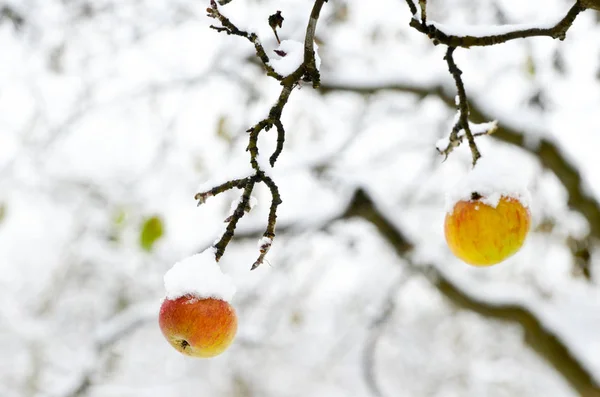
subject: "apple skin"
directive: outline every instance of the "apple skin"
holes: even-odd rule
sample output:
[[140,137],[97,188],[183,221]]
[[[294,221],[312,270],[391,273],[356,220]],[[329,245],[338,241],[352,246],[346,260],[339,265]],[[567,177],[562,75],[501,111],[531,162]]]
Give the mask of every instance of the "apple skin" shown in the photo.
[[529,211],[522,203],[515,199],[502,196],[496,208],[483,203],[480,199],[456,202],[452,213],[446,214],[445,223],[445,235],[448,246],[455,256],[467,263],[476,266],[490,266],[501,262],[519,251],[525,240],[531,224],[531,216]]
[[161,306],[159,316],[159,326],[167,341],[177,350],[183,354],[193,357],[207,358],[217,356],[226,350],[232,342],[237,332],[237,317],[234,309],[228,302],[213,298],[200,298],[190,295],[186,295],[175,299],[165,299]]

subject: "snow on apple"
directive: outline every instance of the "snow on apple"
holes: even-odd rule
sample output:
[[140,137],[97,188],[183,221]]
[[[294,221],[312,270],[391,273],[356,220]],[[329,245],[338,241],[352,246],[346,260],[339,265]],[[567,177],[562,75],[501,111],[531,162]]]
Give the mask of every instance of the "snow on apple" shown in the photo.
[[474,168],[446,194],[446,212],[451,213],[456,203],[460,201],[470,201],[473,193],[477,193],[481,198],[481,202],[495,208],[502,197],[512,198],[519,201],[524,207],[528,208],[531,200],[526,181],[522,173],[513,165],[486,155],[479,160]]
[[496,162],[484,156],[447,197],[447,212],[444,224],[444,231],[447,243],[454,255],[469,264],[476,266],[490,266],[500,263],[518,252],[524,244],[531,225],[531,215],[529,209],[529,193],[519,170],[508,167],[501,162]]
[[164,276],[164,283],[166,291],[166,298],[172,300],[187,295],[195,296],[199,298],[213,298],[222,300],[227,302],[231,302],[236,290],[230,276],[226,275],[222,272],[215,259],[215,252],[212,247],[200,253],[189,257],[175,264]]

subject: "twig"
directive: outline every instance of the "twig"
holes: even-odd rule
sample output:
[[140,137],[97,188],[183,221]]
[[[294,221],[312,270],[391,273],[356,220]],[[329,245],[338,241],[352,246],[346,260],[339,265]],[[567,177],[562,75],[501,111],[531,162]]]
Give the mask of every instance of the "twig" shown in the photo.
[[319,19],[321,10],[323,5],[328,0],[316,0],[311,13],[305,36],[304,50],[304,60],[303,64],[305,69],[306,78],[313,83],[313,88],[318,88],[320,81],[320,74],[316,64],[314,48],[314,41],[318,19]]
[[[461,131],[464,131],[460,125],[460,122],[456,122],[454,126],[448,139],[447,145],[442,147],[438,146],[436,147],[439,153],[445,156],[445,160],[453,150],[462,144],[463,140],[466,135],[461,133]],[[474,138],[481,136],[494,134],[493,133],[498,129],[498,125],[496,121],[492,121],[494,122],[486,123],[486,128],[481,131],[475,132],[471,129]]]
[[270,158],[269,162],[270,162],[271,167],[273,167],[278,158],[281,153],[282,152],[285,140],[285,131],[283,125],[279,119],[277,119],[274,123],[278,133],[277,144],[276,149]]
[[427,35],[436,44],[443,44],[452,47],[463,47],[467,48],[477,46],[489,46],[507,42],[511,40],[532,37],[547,36],[555,39],[564,40],[567,32],[570,28],[575,20],[578,14],[587,9],[578,0],[570,9],[564,18],[559,21],[555,26],[548,28],[539,28],[535,27],[518,29],[516,26],[514,31],[493,35],[486,35],[482,36],[468,35],[461,36],[449,34],[445,32],[432,23],[428,24],[412,19],[410,22],[410,26],[422,33]]
[[419,4],[421,11],[421,23],[424,25],[426,25],[427,19],[427,1],[425,0],[419,0]]
[[215,187],[205,192],[200,192],[196,194],[194,198],[198,201],[198,206],[205,203],[208,198],[219,194],[237,187],[239,189],[244,188],[248,181],[248,178],[244,178],[242,179],[238,179],[229,181]]
[[270,248],[272,241],[275,236],[275,231],[277,215],[277,208],[282,202],[278,188],[274,181],[269,177],[263,174],[262,176],[262,180],[270,190],[272,198],[271,205],[268,218],[268,222],[266,230],[263,235],[263,239],[260,247],[260,255],[253,265],[251,269],[252,270],[256,269],[263,261],[266,254]]
[[[272,198],[268,221],[267,228],[259,244],[260,255],[251,268],[256,269],[263,262],[275,236],[275,230],[278,206],[282,202],[277,185],[261,168],[258,158],[259,153],[258,142],[259,135],[264,130],[268,132],[274,125],[277,131],[277,147],[269,159],[272,168],[283,151],[285,140],[285,131],[281,118],[283,110],[288,101],[292,91],[299,84],[301,80],[313,83],[313,87],[318,87],[320,80],[320,75],[317,67],[314,46],[315,31],[322,7],[327,0],[315,0],[306,30],[303,62],[293,73],[285,77],[279,75],[269,63],[269,58],[266,53],[256,34],[247,32],[240,29],[219,11],[216,0],[211,0],[210,6],[207,10],[208,16],[219,21],[221,26],[210,26],[216,31],[238,36],[245,38],[254,44],[257,55],[265,68],[268,75],[279,80],[282,86],[281,92],[276,102],[271,108],[267,117],[260,121],[248,130],[249,136],[248,144],[246,148],[250,155],[250,163],[256,174],[248,178],[229,181],[206,192],[197,193],[195,197],[201,205],[207,198],[231,189],[235,187],[244,190],[239,202],[233,213],[226,220],[228,224],[224,233],[218,241],[214,244],[216,260],[219,261],[233,237],[237,223],[245,214],[253,188],[258,183],[264,183],[270,189]],[[284,19],[280,11],[270,16],[268,21],[274,32],[278,41],[277,28],[282,25]],[[221,5],[229,2],[219,1]]]
[[413,16],[417,14],[417,9],[415,5],[412,0],[406,0],[408,6],[410,11]]
[[239,29],[226,17],[220,12],[215,1],[211,0],[211,7],[207,9],[207,16],[216,19],[221,23],[220,27],[212,25],[209,27],[219,32],[224,32],[230,35],[234,35],[246,38],[248,40],[254,45],[257,57],[260,59],[267,73],[267,75],[281,81],[284,77],[277,73],[269,63],[270,60],[256,33],[250,33]]
[[244,216],[245,210],[248,205],[252,191],[258,179],[258,176],[252,176],[247,182],[244,189],[244,192],[234,212],[231,216],[225,231],[221,238],[214,244],[216,261],[218,262],[224,253],[226,247],[234,236],[235,229],[239,220]]
[[475,167],[477,161],[481,156],[475,142],[474,137],[471,131],[468,119],[469,115],[469,107],[464,84],[461,77],[462,71],[457,66],[453,58],[453,53],[456,48],[454,47],[448,47],[445,58],[447,62],[449,70],[455,81],[458,92],[458,96],[459,100],[457,105],[460,113],[459,119],[457,123],[454,127],[450,138],[451,142],[457,140],[458,131],[462,128],[465,132],[472,154],[472,162]]

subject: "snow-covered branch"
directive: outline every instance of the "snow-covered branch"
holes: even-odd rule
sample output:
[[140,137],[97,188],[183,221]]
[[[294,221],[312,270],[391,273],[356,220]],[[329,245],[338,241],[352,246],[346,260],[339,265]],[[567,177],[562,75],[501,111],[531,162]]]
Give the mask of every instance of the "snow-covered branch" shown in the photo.
[[452,47],[462,47],[466,48],[478,46],[489,46],[504,43],[511,40],[543,36],[564,40],[568,31],[579,14],[587,8],[578,0],[569,10],[567,14],[558,21],[543,22],[535,24],[519,25],[512,25],[481,27],[457,27],[446,25],[431,21],[424,23],[421,21],[413,18],[410,22],[410,26],[429,37],[435,45],[442,44]]

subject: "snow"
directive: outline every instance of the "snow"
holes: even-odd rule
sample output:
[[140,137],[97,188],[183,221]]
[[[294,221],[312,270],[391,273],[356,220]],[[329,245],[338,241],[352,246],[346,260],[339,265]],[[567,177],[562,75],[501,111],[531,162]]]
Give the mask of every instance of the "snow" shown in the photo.
[[257,204],[258,206],[258,199],[254,196],[250,196],[249,203],[250,210],[252,210]]
[[446,196],[446,211],[451,214],[455,204],[460,201],[467,201],[471,200],[471,194],[475,192],[482,196],[481,202],[495,208],[502,197],[509,197],[519,200],[524,206],[528,208],[531,200],[529,192],[527,188],[527,182],[523,177],[523,173],[519,171],[516,165],[507,163],[506,160],[497,159],[491,156],[484,155],[470,172],[449,191]]
[[[20,34],[7,23],[0,27],[5,62],[1,63],[0,201],[7,208],[0,226],[0,340],[0,396],[20,397],[39,389],[52,396],[70,395],[83,370],[93,383],[90,394],[143,396],[188,394],[193,389],[215,397],[232,395],[231,385],[269,397],[291,394],[370,397],[362,370],[365,349],[374,336],[381,336],[373,355],[373,376],[386,396],[400,389],[405,396],[576,396],[563,376],[523,340],[523,330],[513,322],[497,321],[454,306],[420,270],[401,258],[374,225],[364,219],[340,220],[357,186],[366,189],[381,211],[413,244],[417,263],[434,265],[462,292],[491,306],[513,304],[530,309],[596,380],[600,377],[600,342],[595,333],[600,323],[600,293],[596,283],[574,275],[573,256],[566,241],[588,236],[581,214],[569,206],[570,181],[559,179],[536,154],[494,138],[477,139],[483,155],[479,168],[493,153],[518,166],[517,174],[527,174],[533,196],[531,233],[521,251],[500,266],[483,269],[466,267],[444,246],[442,205],[447,190],[472,167],[466,142],[443,163],[432,146],[448,129],[456,110],[437,97],[438,87],[453,101],[456,90],[440,48],[408,26],[409,13],[403,1],[349,2],[345,21],[337,19],[340,9],[326,4],[316,32],[326,45],[328,66],[322,85],[397,86],[368,96],[343,91],[321,95],[307,87],[294,92],[282,115],[287,134],[284,152],[273,169],[265,164],[275,147],[276,131],[261,133],[259,163],[277,181],[284,204],[278,208],[278,236],[278,249],[268,253],[276,266],[249,271],[268,213],[268,204],[243,219],[235,232],[255,237],[231,243],[218,266],[235,281],[240,324],[235,350],[235,372],[228,358],[200,362],[175,356],[156,325],[157,304],[152,297],[164,297],[163,275],[172,264],[208,246],[224,225],[222,217],[241,190],[235,189],[198,210],[192,198],[201,180],[211,178],[207,190],[232,178],[249,176],[246,130],[265,117],[282,88],[249,61],[255,52],[251,42],[207,28],[218,21],[203,17],[207,2],[144,0],[133,2],[96,2],[116,6],[80,20],[79,14],[59,1],[13,0],[28,20]],[[596,72],[600,60],[589,45],[600,38],[594,13],[581,13],[566,40],[530,39],[457,53],[471,104],[529,142],[551,142],[577,169],[597,200],[600,196],[600,174],[597,170],[600,93]],[[561,15],[566,1],[528,2],[513,0],[474,2],[430,2],[429,18],[453,25],[501,23],[497,13],[515,24]],[[313,3],[302,0],[253,2],[236,0],[220,10],[241,28],[257,32],[270,57],[277,44],[266,19],[280,8],[286,19],[279,37],[301,40]],[[160,249],[149,254],[138,249],[138,220],[148,213],[162,214],[168,227]],[[47,71],[48,56],[64,41],[63,73]],[[373,322],[388,301],[397,310],[381,327]],[[226,117],[231,140],[217,136],[215,127],[221,117]],[[530,107],[528,99],[542,89],[546,109]],[[105,357],[118,356],[118,370],[107,373]],[[124,224],[112,225],[113,209],[126,213]],[[254,192],[260,200],[270,201],[269,191],[262,185]],[[401,274],[409,278],[403,288],[393,285]],[[528,56],[535,65],[535,76],[525,70]],[[546,219],[552,222],[551,231],[535,227]],[[600,265],[595,244],[591,269]],[[553,58],[562,59],[563,69],[558,71]],[[208,376],[189,376],[206,369]],[[329,377],[318,376],[326,366]]]
[[264,250],[268,251],[271,245],[272,245],[273,239],[268,237],[264,237],[264,236],[260,239],[259,240],[257,245],[260,250]]
[[[270,63],[271,65],[277,73],[285,77],[293,73],[304,61],[304,43],[293,40],[283,40],[276,50],[286,54],[282,56],[278,54],[276,56],[279,58],[271,58]],[[317,69],[320,69],[321,60],[318,54],[318,47],[316,43],[314,43],[315,61]]]
[[277,54],[278,58],[271,59],[270,63],[271,65],[277,73],[283,76],[287,76],[294,72],[304,62],[304,45],[300,42],[292,40],[282,40],[276,51],[281,51],[286,54],[282,56]]
[[[497,129],[498,125],[497,119],[493,121],[482,123],[473,123],[469,122],[470,129],[473,135],[479,135],[489,133],[493,133]],[[439,152],[443,152],[447,149],[450,144],[450,135],[449,135],[438,140],[435,145]],[[457,137],[459,138],[463,138],[465,134],[464,129],[458,130]],[[457,112],[453,122],[453,126],[456,123],[460,114]]]
[[231,302],[236,290],[234,285],[230,276],[224,274],[215,259],[215,253],[214,248],[210,248],[200,253],[189,257],[175,264],[164,276],[164,283],[166,291],[166,299],[176,299],[182,296],[191,295],[201,298],[213,298]]
[[[233,216],[236,209],[239,204],[241,203],[243,197],[240,193],[240,195],[237,199],[233,200],[230,206],[229,215],[227,216],[231,217]],[[257,197],[251,196],[250,197],[247,204],[249,209],[247,212],[251,211],[258,203]],[[226,218],[229,219],[231,218]]]
[[469,124],[472,134],[476,135],[477,134],[493,133],[498,127],[498,122],[499,121],[495,120],[494,121],[481,123],[469,123]]
[[[449,135],[438,140],[435,145],[438,151],[443,152],[447,149],[450,144],[450,140]],[[459,138],[460,137],[464,134],[464,130],[460,130],[458,134]]]

